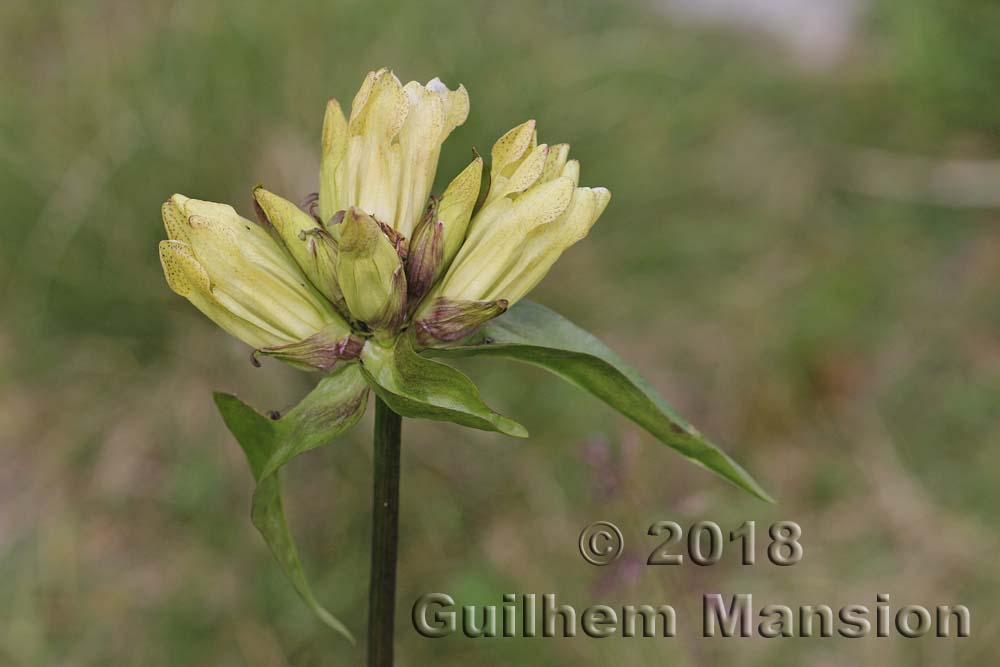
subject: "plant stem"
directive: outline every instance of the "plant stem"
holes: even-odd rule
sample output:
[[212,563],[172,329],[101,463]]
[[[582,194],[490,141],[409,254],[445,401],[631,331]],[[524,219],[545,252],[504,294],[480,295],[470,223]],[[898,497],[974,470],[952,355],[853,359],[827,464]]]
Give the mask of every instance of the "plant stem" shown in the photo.
[[373,524],[369,597],[368,642],[368,667],[391,667],[393,663],[393,648],[398,526],[401,428],[401,417],[395,413],[380,399],[376,398],[374,436],[374,471],[372,513]]

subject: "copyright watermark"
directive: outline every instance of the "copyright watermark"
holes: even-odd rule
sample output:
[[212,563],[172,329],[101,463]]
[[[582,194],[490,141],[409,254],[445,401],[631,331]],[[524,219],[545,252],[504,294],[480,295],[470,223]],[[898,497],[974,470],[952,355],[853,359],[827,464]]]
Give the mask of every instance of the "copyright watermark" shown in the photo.
[[[613,605],[595,604],[582,608],[561,601],[554,593],[504,593],[499,604],[461,604],[451,595],[444,593],[428,593],[416,599],[411,612],[413,627],[422,637],[439,638],[460,634],[467,638],[523,637],[530,638],[576,637],[580,634],[596,639],[619,635],[623,637],[676,638],[681,619],[673,606],[665,603]],[[720,592],[702,595],[701,635],[706,638],[758,637],[768,639],[786,637],[841,637],[851,639],[898,636],[909,639],[931,636],[939,638],[968,638],[971,631],[970,610],[963,605],[940,605],[932,610],[914,603],[894,608],[887,593],[877,594],[875,608],[855,603],[837,608],[822,604],[795,607],[781,604],[756,605],[752,594],[746,593],[724,596]]]
[[[795,605],[755,602],[753,593],[702,593],[700,617],[686,619],[704,638],[757,637],[768,639],[784,637],[903,638],[968,638],[971,634],[971,611],[963,604],[941,604],[930,608],[917,604],[896,604],[887,593],[879,593],[858,603],[842,605],[813,604]],[[595,604],[580,607],[562,600],[554,593],[504,593],[498,602],[463,604],[445,592],[422,594],[412,606],[412,627],[423,637],[438,638],[458,634],[470,638],[515,637],[586,637],[598,639],[611,636],[672,638],[687,623],[672,604],[660,601],[621,605]],[[726,530],[714,521],[699,521],[686,526],[668,520],[649,523],[643,549],[648,566],[713,566],[726,558],[743,566],[760,565],[785,569],[802,562],[806,552],[801,525],[793,521],[777,521],[759,526],[752,520]],[[576,545],[586,564],[608,566],[625,552],[624,533],[614,522],[603,520],[585,526]]]
[[621,530],[613,523],[606,521],[599,521],[586,526],[580,534],[578,545],[580,553],[585,560],[593,565],[600,566],[608,565],[619,557],[624,549],[624,540]]
[[[759,536],[756,521],[746,521],[727,533],[714,521],[699,521],[685,528],[675,521],[656,521],[649,525],[646,535],[657,539],[646,560],[648,565],[682,565],[688,562],[698,566],[711,566],[720,562],[727,548],[738,550],[741,565],[756,565],[759,556],[775,566],[793,566],[803,559],[805,550],[801,541],[802,529],[798,523],[791,521],[776,521],[766,527],[766,535]],[[602,520],[590,524],[581,531],[578,544],[580,553],[586,562],[596,566],[606,566],[616,560],[624,551],[624,536],[618,526],[611,522]]]

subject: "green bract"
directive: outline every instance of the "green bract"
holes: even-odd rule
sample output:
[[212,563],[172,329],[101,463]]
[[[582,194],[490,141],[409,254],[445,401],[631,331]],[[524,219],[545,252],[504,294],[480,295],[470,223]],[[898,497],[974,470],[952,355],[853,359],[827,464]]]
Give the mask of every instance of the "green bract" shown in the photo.
[[323,620],[349,637],[347,629],[316,602],[309,590],[283,515],[278,472],[293,456],[330,442],[356,423],[365,410],[370,388],[397,415],[443,421],[524,438],[526,428],[488,408],[470,378],[429,356],[485,355],[510,358],[544,367],[604,401],[667,445],[761,499],[770,498],[748,473],[682,419],[652,387],[598,340],[546,308],[522,300],[570,245],[585,237],[610,200],[608,189],[579,187],[580,164],[569,158],[569,145],[539,145],[534,120],[513,128],[494,143],[488,172],[478,155],[436,198],[430,195],[442,142],[468,117],[469,99],[463,86],[452,92],[439,81],[402,84],[389,70],[370,72],[353,101],[349,118],[332,99],[324,117],[319,189],[299,206],[258,186],[253,192],[257,223],[241,217],[231,207],[174,195],[162,208],[168,239],[159,245],[167,284],[229,333],[254,347],[253,358],[267,354],[299,367],[326,373],[313,391],[294,408],[276,420],[261,415],[230,395],[216,394],[217,407],[246,454],[257,483],[251,517],[300,595]]

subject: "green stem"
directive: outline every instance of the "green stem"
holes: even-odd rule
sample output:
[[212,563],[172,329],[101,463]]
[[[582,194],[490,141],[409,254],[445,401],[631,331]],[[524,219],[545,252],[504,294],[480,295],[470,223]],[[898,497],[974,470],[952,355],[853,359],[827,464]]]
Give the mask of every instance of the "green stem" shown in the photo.
[[374,437],[374,471],[372,512],[373,524],[369,597],[368,641],[368,667],[391,667],[393,663],[393,647],[398,527],[401,428],[401,417],[395,413],[380,399],[376,398]]

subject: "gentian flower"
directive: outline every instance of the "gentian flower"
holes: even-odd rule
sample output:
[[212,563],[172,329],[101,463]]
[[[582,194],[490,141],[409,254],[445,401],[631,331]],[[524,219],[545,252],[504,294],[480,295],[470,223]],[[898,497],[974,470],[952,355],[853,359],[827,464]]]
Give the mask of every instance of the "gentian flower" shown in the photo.
[[522,123],[501,136],[492,147],[489,167],[478,154],[437,197],[431,193],[443,142],[467,117],[471,106],[464,86],[451,90],[439,81],[402,83],[386,68],[368,74],[345,116],[336,100],[329,101],[323,120],[319,188],[299,205],[259,186],[253,189],[254,222],[227,206],[174,195],[161,208],[169,240],[160,242],[160,258],[168,285],[226,331],[253,347],[253,361],[263,354],[324,375],[312,392],[284,415],[263,416],[229,394],[216,394],[216,404],[247,456],[257,483],[251,516],[296,589],[322,619],[345,634],[349,631],[318,604],[310,592],[284,519],[277,473],[295,455],[330,442],[358,421],[373,390],[385,415],[440,420],[526,438],[526,428],[487,407],[470,378],[430,357],[479,355],[509,358],[541,366],[599,398],[687,457],[764,500],[768,496],[748,474],[678,415],[653,388],[600,341],[548,309],[524,300],[568,247],[585,237],[611,200],[607,188],[580,186],[580,164],[569,158],[569,145],[539,143],[534,120]]

